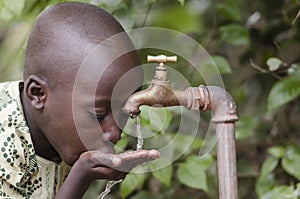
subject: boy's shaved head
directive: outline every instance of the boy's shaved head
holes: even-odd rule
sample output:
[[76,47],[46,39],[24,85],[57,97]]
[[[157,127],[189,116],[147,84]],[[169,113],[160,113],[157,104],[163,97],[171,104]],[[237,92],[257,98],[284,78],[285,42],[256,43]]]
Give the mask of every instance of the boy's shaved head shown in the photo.
[[31,33],[27,46],[25,60],[24,77],[25,81],[30,75],[36,75],[45,80],[50,87],[55,86],[56,82],[64,81],[64,77],[70,77],[70,74],[74,74],[80,65],[82,61],[93,48],[102,41],[112,36],[113,35],[124,31],[118,22],[107,12],[95,6],[87,4],[75,2],[70,3],[62,3],[47,9],[40,15]]
[[[41,13],[34,26],[28,41],[25,58],[24,79],[24,89],[22,99],[28,124],[30,128],[35,148],[38,155],[50,159],[58,155],[66,162],[71,165],[76,161],[80,154],[87,150],[100,150],[106,153],[114,153],[113,143],[117,142],[120,138],[121,130],[126,122],[127,116],[123,116],[120,107],[132,92],[128,87],[142,82],[142,72],[141,67],[136,67],[140,64],[137,54],[131,41],[117,20],[107,12],[96,6],[84,3],[66,2],[54,6]],[[117,84],[125,74],[129,74],[118,90],[117,96],[112,100],[113,93]],[[135,66],[137,70],[132,70]]]

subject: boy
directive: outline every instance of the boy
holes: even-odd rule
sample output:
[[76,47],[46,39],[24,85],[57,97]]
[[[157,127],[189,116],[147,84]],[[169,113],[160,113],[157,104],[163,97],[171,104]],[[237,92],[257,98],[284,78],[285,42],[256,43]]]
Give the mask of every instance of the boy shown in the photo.
[[[110,15],[98,7],[82,3],[69,2],[56,5],[44,11],[38,18],[28,41],[25,58],[24,75],[24,82],[9,82],[0,84],[0,174],[1,178],[0,189],[0,197],[5,198],[58,198],[69,199],[81,198],[91,182],[97,179],[106,179],[115,180],[123,178],[132,168],[141,163],[155,159],[159,157],[159,152],[154,150],[149,151],[145,150],[137,151],[116,155],[112,146],[120,139],[121,129],[124,125],[124,120],[117,120],[122,114],[120,110],[116,113],[112,110],[111,99],[114,87],[123,75],[139,63],[137,56],[134,51],[120,56],[105,68],[100,61],[87,69],[92,74],[96,71],[102,71],[101,79],[93,75],[84,76],[78,87],[74,88],[77,74],[85,58],[104,40],[123,31],[119,23]],[[124,42],[118,45],[127,46],[132,46],[131,42],[128,37],[124,37]],[[97,84],[93,97],[88,91],[91,84]],[[120,93],[120,99],[125,99],[128,95]],[[97,52],[102,53],[100,57],[111,57],[103,52]],[[141,76],[141,73],[137,72],[135,76],[138,80]]]

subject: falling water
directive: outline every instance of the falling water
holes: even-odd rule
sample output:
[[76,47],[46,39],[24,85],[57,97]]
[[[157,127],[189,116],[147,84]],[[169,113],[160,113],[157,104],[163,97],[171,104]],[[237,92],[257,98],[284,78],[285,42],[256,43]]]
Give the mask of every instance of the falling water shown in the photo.
[[143,137],[141,132],[140,117],[139,115],[136,116],[137,128],[137,145],[136,150],[141,150],[143,146]]
[[[137,125],[136,124],[137,136],[137,143],[136,150],[142,150],[143,144],[143,137],[141,131],[140,116],[138,115],[136,116],[134,117],[136,117],[136,121]],[[112,187],[117,184],[121,182],[122,180],[123,179],[116,181],[109,181],[107,182],[105,190],[99,195],[97,199],[104,199],[104,197],[108,195],[110,192]]]
[[116,184],[120,183],[122,180],[123,179],[116,181],[109,181],[107,182],[105,190],[99,195],[97,199],[104,199],[104,197],[110,193],[112,187]]

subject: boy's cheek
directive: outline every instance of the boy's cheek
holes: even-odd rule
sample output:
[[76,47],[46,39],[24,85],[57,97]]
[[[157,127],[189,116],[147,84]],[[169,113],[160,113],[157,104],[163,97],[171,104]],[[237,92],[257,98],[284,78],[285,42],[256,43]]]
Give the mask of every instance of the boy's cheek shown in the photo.
[[128,120],[129,116],[125,115],[126,114],[122,114],[120,115],[116,118],[116,120],[115,125],[119,128],[117,129],[121,129],[122,130],[125,126]]

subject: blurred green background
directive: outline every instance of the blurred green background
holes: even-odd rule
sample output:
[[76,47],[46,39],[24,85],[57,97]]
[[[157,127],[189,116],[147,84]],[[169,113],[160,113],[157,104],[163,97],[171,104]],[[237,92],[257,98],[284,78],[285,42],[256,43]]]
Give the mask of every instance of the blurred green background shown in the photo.
[[[240,119],[237,123],[237,156],[239,188],[239,195],[241,199],[252,199],[256,198],[267,199],[293,199],[300,198],[300,109],[299,105],[300,85],[300,0],[135,0],[86,0],[81,2],[92,3],[105,9],[114,15],[121,23],[126,30],[149,26],[169,28],[186,34],[200,43],[210,54],[222,74],[225,87],[236,101]],[[129,174],[121,184],[114,187],[112,193],[106,198],[130,198],[135,199],[170,198],[203,198],[218,198],[216,159],[215,147],[205,158],[198,159],[199,149],[205,144],[203,135],[198,135],[194,138],[182,133],[176,141],[173,153],[184,150],[184,154],[172,164],[164,168],[151,173],[137,174]],[[21,79],[24,60],[24,52],[27,38],[37,15],[48,6],[65,1],[57,0],[0,0],[0,81],[5,81]],[[176,109],[154,109],[143,107],[142,116],[142,125],[156,134],[154,138],[145,140],[145,148],[158,147],[170,141],[176,134],[180,120],[180,111]],[[186,62],[180,61],[173,66],[191,80],[192,86],[197,86],[202,83],[199,77],[191,76],[193,72]],[[96,181],[86,194],[84,198],[96,198],[103,188],[105,181]],[[118,143],[118,147],[125,150],[135,148],[136,140],[124,133],[122,140]],[[200,128],[207,130],[210,118],[210,113],[203,113],[201,117]],[[168,161],[163,159],[147,166],[153,169]],[[124,131],[133,131],[133,121],[130,121]],[[155,53],[155,51],[140,51],[141,58],[150,52]],[[186,151],[185,143],[192,142]],[[152,119],[146,114],[152,111]]]

